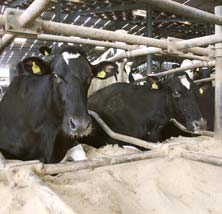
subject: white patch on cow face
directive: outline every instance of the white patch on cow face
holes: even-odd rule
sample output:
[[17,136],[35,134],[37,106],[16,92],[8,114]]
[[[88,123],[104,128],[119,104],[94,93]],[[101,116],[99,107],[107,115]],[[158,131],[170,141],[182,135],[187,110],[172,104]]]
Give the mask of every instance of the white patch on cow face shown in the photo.
[[80,57],[80,54],[78,53],[73,54],[73,53],[64,52],[62,55],[67,65],[69,63],[69,59],[76,59]]
[[190,88],[190,83],[185,75],[184,75],[180,77],[180,80],[183,85],[189,90]]
[[[182,62],[181,67],[184,67],[192,65],[192,61],[188,59],[186,59]],[[189,69],[190,70],[186,70],[184,71],[188,74],[189,78],[193,80],[194,76],[193,71]]]

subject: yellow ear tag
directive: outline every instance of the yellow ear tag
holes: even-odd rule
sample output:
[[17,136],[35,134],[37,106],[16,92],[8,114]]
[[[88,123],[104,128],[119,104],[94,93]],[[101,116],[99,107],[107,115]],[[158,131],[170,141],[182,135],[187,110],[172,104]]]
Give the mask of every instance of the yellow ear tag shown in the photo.
[[199,88],[199,93],[202,95],[204,92],[203,88]]
[[99,73],[98,72],[96,77],[101,78],[105,78],[106,76],[106,72],[103,70],[101,71]]
[[40,73],[41,71],[40,67],[34,62],[32,62],[32,70],[34,74]]
[[155,89],[156,90],[160,88],[158,86],[155,81],[152,85],[152,89]]
[[45,56],[48,56],[49,54],[50,53],[45,50],[44,53]]

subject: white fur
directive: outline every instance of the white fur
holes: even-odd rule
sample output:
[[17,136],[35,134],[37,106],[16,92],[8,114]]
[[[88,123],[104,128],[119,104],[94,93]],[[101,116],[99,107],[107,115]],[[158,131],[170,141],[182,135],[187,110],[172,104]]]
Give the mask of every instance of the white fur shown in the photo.
[[63,163],[70,160],[76,161],[87,160],[87,157],[85,152],[81,145],[81,144],[78,145],[68,150],[65,156],[61,162],[62,163]]
[[183,76],[181,76],[180,79],[181,82],[189,91],[190,87],[190,83],[185,75]]
[[64,59],[67,64],[69,63],[69,59],[76,59],[80,57],[80,54],[79,53],[73,54],[74,53],[63,52],[62,56],[63,56]]
[[[193,64],[191,60],[187,59],[183,60],[183,61],[180,67],[184,67],[189,66]],[[186,70],[184,71],[188,74],[189,78],[193,80],[194,75],[192,71],[189,69],[190,70]]]

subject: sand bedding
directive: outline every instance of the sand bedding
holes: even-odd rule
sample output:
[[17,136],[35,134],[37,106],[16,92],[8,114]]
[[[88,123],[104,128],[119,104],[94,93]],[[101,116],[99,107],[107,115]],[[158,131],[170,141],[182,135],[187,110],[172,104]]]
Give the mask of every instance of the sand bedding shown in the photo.
[[[176,157],[174,158],[159,158],[94,169],[70,173],[66,173],[56,176],[46,176],[42,178],[45,184],[49,186],[73,211],[73,213],[82,214],[179,214],[191,214],[189,213],[202,214],[208,213],[217,214],[222,214],[222,168],[215,166],[198,162],[191,161]],[[1,206],[0,213],[7,214],[30,213],[44,214],[52,212],[44,207],[40,197],[35,192],[31,186],[27,186],[22,188],[10,188],[7,182],[4,178],[0,178],[0,200]],[[186,149],[206,154],[222,157],[222,143],[218,142],[212,142],[210,138],[205,137],[189,138],[180,137],[169,140],[170,143],[183,142],[188,142]],[[129,149],[123,149],[116,146],[106,146],[105,148],[99,149],[87,148],[87,156],[90,158],[117,155],[135,152],[135,150]]]

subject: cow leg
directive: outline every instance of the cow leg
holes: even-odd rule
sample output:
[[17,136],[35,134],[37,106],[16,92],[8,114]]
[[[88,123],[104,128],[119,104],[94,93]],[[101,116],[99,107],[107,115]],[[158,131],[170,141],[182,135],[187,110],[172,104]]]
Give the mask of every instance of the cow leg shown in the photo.
[[76,161],[87,160],[86,154],[81,144],[78,144],[78,145],[68,150],[65,156],[62,160],[61,163],[68,161]]

